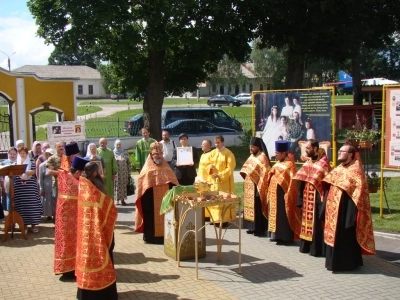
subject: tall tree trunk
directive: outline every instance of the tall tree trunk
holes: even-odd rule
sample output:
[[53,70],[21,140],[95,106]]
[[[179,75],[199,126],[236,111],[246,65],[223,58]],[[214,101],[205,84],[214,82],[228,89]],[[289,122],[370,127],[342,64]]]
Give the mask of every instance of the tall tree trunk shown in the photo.
[[290,46],[287,52],[287,71],[285,88],[290,89],[298,89],[302,88],[303,79],[304,73],[304,55],[301,54]]
[[358,48],[358,49],[355,53],[351,61],[352,67],[353,88],[353,105],[363,105],[363,95],[361,89],[362,88],[361,81],[360,59],[360,48]]
[[157,140],[161,140],[161,112],[163,103],[164,95],[164,61],[165,51],[153,51],[149,50],[149,81],[148,85],[146,89],[146,94],[144,98],[143,107],[144,122],[145,126],[149,128],[150,134],[153,138]]

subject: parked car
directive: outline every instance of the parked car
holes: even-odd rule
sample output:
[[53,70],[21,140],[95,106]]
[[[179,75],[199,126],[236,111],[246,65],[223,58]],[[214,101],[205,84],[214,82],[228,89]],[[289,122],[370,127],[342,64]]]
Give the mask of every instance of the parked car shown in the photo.
[[251,94],[247,93],[241,93],[237,95],[234,97],[242,101],[244,105],[245,104],[250,104],[252,100],[251,99]]
[[124,131],[129,133],[130,135],[135,136],[140,136],[141,134],[141,130],[144,126],[143,114],[138,114],[126,121],[125,122],[124,127]]
[[163,126],[163,130],[168,130],[171,135],[178,135],[183,132],[190,134],[220,133],[235,132],[235,130],[233,129],[221,127],[216,126],[207,121],[199,119],[184,119],[182,120],[178,120],[171,123],[164,127]]
[[123,94],[111,93],[110,97],[112,98],[110,99],[116,100],[121,99],[125,99],[127,98],[126,94]]
[[212,96],[212,97],[208,99],[207,104],[208,105],[212,107],[225,105],[228,106],[232,107],[235,106],[240,106],[243,104],[241,100],[237,99],[232,96],[228,95],[215,95],[217,96]]
[[[214,125],[218,127],[222,127],[232,129],[235,131],[243,131],[242,124],[236,119],[230,116],[220,108],[174,108],[170,109],[163,109],[161,116],[161,126],[164,127],[171,123],[175,121],[187,119],[198,119],[207,121]],[[138,114],[133,117],[125,122],[124,127],[124,131],[128,133],[133,136],[141,135],[140,129],[144,127],[143,114]]]

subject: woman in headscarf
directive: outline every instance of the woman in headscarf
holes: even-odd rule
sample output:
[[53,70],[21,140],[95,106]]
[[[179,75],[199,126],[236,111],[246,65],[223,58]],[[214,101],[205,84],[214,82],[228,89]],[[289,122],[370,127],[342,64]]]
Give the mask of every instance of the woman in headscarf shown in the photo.
[[32,146],[32,148],[29,152],[29,156],[36,162],[36,161],[41,154],[42,156],[42,150],[41,143],[37,141],[35,141]]
[[[33,159],[29,157],[27,147],[18,147],[18,153],[17,164],[25,164],[27,165],[25,173],[20,176],[14,176],[14,195],[15,209],[22,217],[25,226],[31,225],[33,233],[39,232],[37,226],[40,222],[43,209],[42,207],[36,175],[35,168],[36,166]],[[27,232],[27,227],[25,227],[25,231]]]
[[[0,183],[2,190],[2,205],[4,210],[8,211],[11,209],[11,205],[9,193],[10,186],[9,183],[9,177],[7,176],[3,176],[5,177],[0,177]],[[10,147],[8,151],[8,159],[2,161],[1,166],[6,166],[16,164],[17,158],[17,148],[13,147]]]
[[114,144],[114,150],[113,150],[115,158],[117,162],[118,167],[118,171],[115,177],[114,184],[114,198],[117,202],[117,206],[121,200],[121,205],[126,205],[125,199],[127,199],[127,186],[129,182],[129,178],[131,173],[131,165],[127,151],[122,148],[121,142],[118,138]]
[[97,154],[97,148],[95,144],[94,143],[90,143],[87,148],[86,157],[87,158],[91,160],[89,161],[100,161],[101,163],[102,170],[100,170],[100,173],[103,179],[105,178],[106,170],[104,161],[102,157]]

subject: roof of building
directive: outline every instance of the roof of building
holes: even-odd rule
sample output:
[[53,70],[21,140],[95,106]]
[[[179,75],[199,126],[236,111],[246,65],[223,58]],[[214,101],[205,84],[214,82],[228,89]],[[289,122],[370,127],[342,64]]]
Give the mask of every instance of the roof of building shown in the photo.
[[241,66],[241,70],[243,75],[248,78],[256,78],[257,76],[254,70],[254,63],[242,63]]
[[95,69],[91,68],[87,66],[76,66],[54,65],[26,65],[12,70],[13,73],[25,73],[36,74],[36,76],[43,78],[68,78],[91,79],[102,79],[99,71]]

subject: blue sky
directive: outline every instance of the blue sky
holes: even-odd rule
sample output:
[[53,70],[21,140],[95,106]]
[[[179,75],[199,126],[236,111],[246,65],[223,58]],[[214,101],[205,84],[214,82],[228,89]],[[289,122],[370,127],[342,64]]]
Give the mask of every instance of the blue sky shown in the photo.
[[6,55],[0,52],[0,67],[8,70],[7,57],[7,54],[10,57],[11,65],[11,70],[24,65],[43,65],[47,64],[47,60],[54,48],[53,46],[47,46],[44,44],[44,40],[36,36],[37,27],[32,16],[29,11],[26,4],[27,0],[0,0],[0,51],[6,53]]

